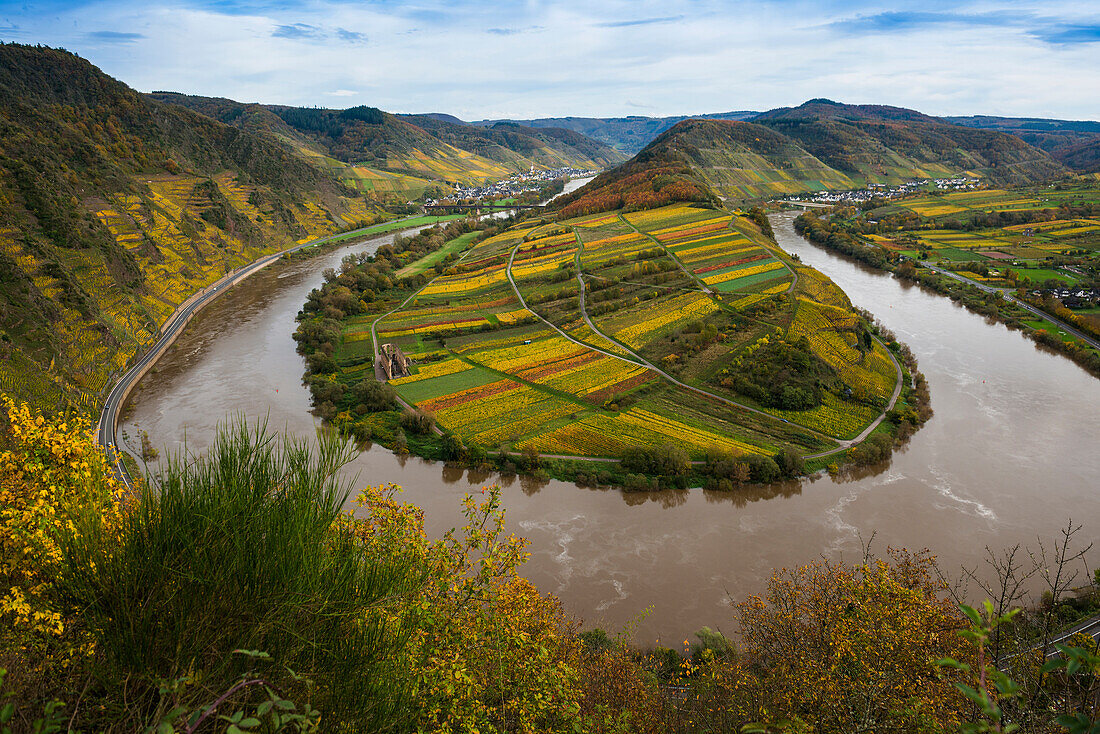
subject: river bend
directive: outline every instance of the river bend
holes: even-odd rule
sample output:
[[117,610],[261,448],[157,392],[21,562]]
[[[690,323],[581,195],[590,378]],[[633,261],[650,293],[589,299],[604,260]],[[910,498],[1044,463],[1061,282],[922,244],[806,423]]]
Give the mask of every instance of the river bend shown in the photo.
[[[794,233],[791,214],[772,217],[780,245],[832,277],[858,305],[871,311],[913,349],[930,384],[935,416],[889,464],[835,480],[827,476],[728,494],[697,490],[640,494],[470,473],[413,458],[402,459],[375,445],[348,467],[361,484],[396,483],[405,487],[404,498],[425,508],[428,533],[439,534],[461,523],[460,496],[485,484],[501,483],[509,531],[530,538],[532,556],[523,571],[542,590],[558,595],[569,609],[591,624],[615,630],[642,614],[636,642],[678,645],[703,624],[732,632],[728,601],[763,591],[770,570],[804,563],[821,556],[859,560],[862,541],[876,532],[876,547],[932,548],[947,567],[980,561],[986,545],[996,548],[1053,534],[1071,515],[1095,536],[1100,530],[1100,382],[1063,357],[1041,351],[1022,336],[935,295],[816,248]],[[309,437],[317,428],[302,381],[303,363],[291,338],[295,316],[325,267],[336,266],[343,254],[373,249],[392,238],[390,234],[308,260],[277,264],[245,281],[198,315],[156,368],[135,390],[119,430],[132,438],[145,429],[155,444],[171,451],[186,443],[193,452],[205,449],[217,423],[233,412],[268,420],[269,426]]]

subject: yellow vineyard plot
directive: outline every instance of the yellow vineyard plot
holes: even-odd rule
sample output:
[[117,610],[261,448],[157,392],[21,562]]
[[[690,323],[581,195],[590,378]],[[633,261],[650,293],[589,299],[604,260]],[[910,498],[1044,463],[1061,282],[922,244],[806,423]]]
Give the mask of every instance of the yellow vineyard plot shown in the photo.
[[615,338],[636,349],[641,347],[647,340],[642,337],[679,321],[690,319],[700,319],[718,310],[718,306],[705,294],[695,292],[685,294],[663,301],[653,309],[654,314],[614,333]]
[[459,373],[473,368],[468,364],[458,359],[451,359],[420,366],[415,374],[391,380],[390,384],[395,386]]
[[420,296],[441,295],[456,295],[478,290],[506,281],[507,277],[503,266],[498,266],[495,270],[479,271],[472,275],[450,276],[443,276],[433,281],[420,292]]
[[472,355],[473,360],[501,372],[515,372],[534,364],[559,359],[571,353],[582,351],[585,349],[560,336],[551,336],[530,344],[512,345],[508,347],[479,351]]
[[495,316],[501,323],[510,325],[527,318],[533,317],[534,313],[525,308],[509,311],[496,313]]
[[715,285],[762,273],[783,269],[785,266],[780,262],[775,260],[758,265],[730,271],[702,279],[708,285]]

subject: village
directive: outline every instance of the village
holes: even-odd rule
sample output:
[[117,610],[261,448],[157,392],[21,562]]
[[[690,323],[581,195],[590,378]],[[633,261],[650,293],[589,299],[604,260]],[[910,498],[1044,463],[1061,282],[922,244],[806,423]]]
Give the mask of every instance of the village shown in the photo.
[[1056,299],[1069,309],[1083,309],[1095,307],[1100,303],[1100,290],[1093,288],[1071,287],[1058,287],[1050,289],[1032,291],[1032,295],[1037,296],[1047,295]]
[[532,166],[529,171],[514,175],[506,179],[482,186],[468,187],[456,185],[451,195],[440,199],[430,199],[424,202],[428,206],[510,198],[527,192],[538,191],[548,183],[557,179],[565,179],[591,177],[600,172],[567,167],[545,170],[539,170]]
[[808,197],[804,195],[794,195],[786,197],[783,201],[811,201],[815,203],[838,205],[858,205],[873,199],[891,199],[928,191],[930,184],[940,191],[954,191],[974,189],[980,184],[978,179],[967,177],[957,177],[946,179],[917,179],[893,186],[885,184],[869,184],[866,188],[847,191],[823,191]]

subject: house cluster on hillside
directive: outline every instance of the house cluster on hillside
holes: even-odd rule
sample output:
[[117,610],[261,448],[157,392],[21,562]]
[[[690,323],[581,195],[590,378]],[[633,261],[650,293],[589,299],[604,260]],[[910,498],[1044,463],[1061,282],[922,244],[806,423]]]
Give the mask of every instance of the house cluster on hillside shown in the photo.
[[557,179],[587,177],[596,175],[599,171],[592,171],[570,167],[565,167],[547,170],[538,170],[533,166],[529,171],[513,175],[509,178],[483,186],[473,187],[456,186],[452,194],[442,199],[426,201],[428,205],[509,198],[531,191],[537,191],[548,183]]
[[784,199],[788,201],[811,201],[815,203],[838,205],[857,205],[872,199],[891,199],[923,192],[928,190],[930,184],[938,190],[951,191],[974,189],[979,185],[979,180],[967,177],[944,179],[918,179],[892,186],[885,184],[869,184],[866,188],[840,192],[834,191],[821,192],[811,195],[791,195]]

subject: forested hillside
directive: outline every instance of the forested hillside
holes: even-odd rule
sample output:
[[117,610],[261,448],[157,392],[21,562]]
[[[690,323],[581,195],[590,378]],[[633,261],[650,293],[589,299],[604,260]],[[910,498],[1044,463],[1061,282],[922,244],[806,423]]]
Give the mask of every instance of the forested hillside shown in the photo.
[[754,118],[754,123],[766,126],[791,138],[827,165],[850,176],[859,183],[870,182],[894,183],[905,179],[944,176],[966,172],[998,184],[1025,184],[1064,173],[1066,169],[1041,151],[1008,133],[953,125],[910,109],[873,105],[847,105],[820,99],[810,101],[798,107],[773,110]]
[[1085,172],[1096,171],[1100,166],[1100,122],[1084,120],[1079,121],[1039,118],[1020,118],[979,115],[962,117],[948,117],[943,119],[954,124],[1005,132],[1015,135],[1029,144],[1047,152],[1055,159],[1074,170]]
[[378,206],[306,161],[279,140],[230,126],[175,105],[165,105],[138,93],[70,52],[8,43],[0,47],[0,362],[0,390],[53,409],[68,407],[94,412],[110,375],[121,370],[134,353],[153,340],[163,322],[186,297],[246,262],[304,239],[382,217]]
[[[743,201],[829,189],[851,189],[871,183],[892,184],[914,179],[966,175],[1001,184],[1028,183],[1066,174],[1067,169],[1044,153],[1009,134],[945,124],[913,110],[875,106],[849,106],[816,99],[797,108],[774,110],[747,122],[693,119],[681,122],[655,139],[631,160],[558,201],[568,215],[625,207],[659,206],[677,199],[697,200],[718,197],[731,201]],[[691,195],[678,190],[693,187]],[[674,183],[678,189],[666,191]]]
[[371,190],[386,174],[411,177],[423,183],[406,180],[404,190],[421,191],[434,183],[476,185],[534,168],[572,167],[598,169],[623,161],[624,156],[606,145],[566,129],[537,129],[506,123],[489,128],[475,127],[441,115],[394,115],[371,107],[361,106],[338,110],[239,103],[233,100],[191,96],[167,92],[154,92],[152,96],[159,101],[176,103],[232,125],[275,136],[292,143],[302,153],[330,168],[346,167],[345,176],[351,184],[359,180],[372,182],[365,187]]
[[634,155],[660,134],[678,123],[688,119],[749,120],[761,113],[753,111],[734,111],[696,115],[681,115],[665,117],[632,116],[613,118],[569,117],[542,118],[522,120],[483,120],[472,124],[488,127],[504,123],[512,123],[534,128],[564,128],[602,142],[627,155]]

